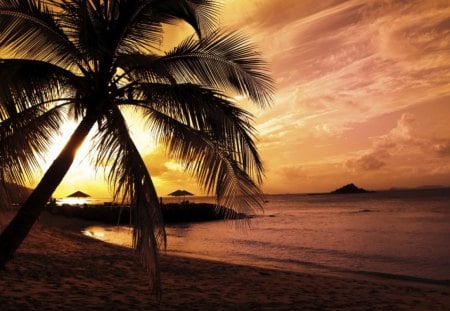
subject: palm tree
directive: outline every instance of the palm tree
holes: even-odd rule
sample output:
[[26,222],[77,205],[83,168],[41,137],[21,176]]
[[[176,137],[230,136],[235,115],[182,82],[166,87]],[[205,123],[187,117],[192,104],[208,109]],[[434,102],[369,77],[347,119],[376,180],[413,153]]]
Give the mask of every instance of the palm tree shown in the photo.
[[[211,0],[0,0],[0,50],[11,57],[0,59],[0,181],[23,184],[32,177],[59,131],[60,124],[71,118],[78,122],[77,128],[15,217],[0,235],[0,268],[4,267],[26,236],[73,162],[77,149],[91,131],[95,131],[93,142],[96,166],[108,164],[107,179],[113,188],[115,197],[130,202],[133,212],[133,245],[149,272],[151,284],[158,285],[157,251],[167,243],[157,195],[150,174],[130,135],[123,110],[131,106],[134,114],[146,120],[149,134],[155,135],[171,157],[184,165],[187,172],[195,176],[206,192],[215,194],[220,204],[243,211],[263,206],[259,187],[263,169],[255,144],[251,115],[237,106],[232,96],[241,94],[263,108],[270,104],[273,84],[259,55],[243,35],[232,31],[216,30],[217,7]],[[163,24],[173,24],[179,21],[187,22],[195,32],[172,50],[162,53],[158,48],[164,33]]]

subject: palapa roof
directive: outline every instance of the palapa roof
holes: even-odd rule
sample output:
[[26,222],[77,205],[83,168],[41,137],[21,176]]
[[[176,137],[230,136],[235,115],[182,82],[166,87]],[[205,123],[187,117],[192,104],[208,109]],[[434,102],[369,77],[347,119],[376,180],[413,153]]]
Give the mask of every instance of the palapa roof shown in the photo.
[[189,196],[193,195],[193,194],[185,190],[177,190],[173,192],[168,194],[170,196]]
[[85,193],[80,191],[77,191],[73,193],[67,196],[67,197],[76,198],[84,198],[89,197],[91,196]]

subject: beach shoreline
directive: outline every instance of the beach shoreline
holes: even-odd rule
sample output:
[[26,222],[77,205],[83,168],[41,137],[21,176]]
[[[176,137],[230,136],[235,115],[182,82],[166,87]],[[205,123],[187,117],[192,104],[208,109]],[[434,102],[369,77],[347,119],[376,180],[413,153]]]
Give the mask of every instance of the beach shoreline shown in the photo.
[[268,269],[162,254],[161,259],[162,295],[160,303],[151,293],[147,277],[136,257],[130,249],[109,244],[83,236],[80,231],[93,223],[77,219],[55,216],[44,213],[5,271],[0,271],[0,305],[3,310],[77,310],[81,305],[85,309],[144,310],[154,309],[165,310],[319,310],[450,310],[450,287],[446,285],[426,284],[418,282],[385,278],[378,276],[343,274],[319,274],[308,272],[302,273]]

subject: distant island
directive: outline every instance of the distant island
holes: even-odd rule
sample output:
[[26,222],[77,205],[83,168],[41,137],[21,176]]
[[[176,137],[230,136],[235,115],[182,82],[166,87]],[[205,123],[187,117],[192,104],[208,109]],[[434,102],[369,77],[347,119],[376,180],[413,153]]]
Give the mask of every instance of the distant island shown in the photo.
[[351,183],[342,187],[330,192],[314,193],[309,193],[306,195],[321,195],[340,194],[347,194],[366,193],[370,193],[375,191],[369,191],[358,187],[352,183]]
[[372,191],[368,191],[362,188],[357,187],[357,186],[352,183],[346,185],[331,192],[329,193],[334,194],[346,194],[363,193],[367,193]]

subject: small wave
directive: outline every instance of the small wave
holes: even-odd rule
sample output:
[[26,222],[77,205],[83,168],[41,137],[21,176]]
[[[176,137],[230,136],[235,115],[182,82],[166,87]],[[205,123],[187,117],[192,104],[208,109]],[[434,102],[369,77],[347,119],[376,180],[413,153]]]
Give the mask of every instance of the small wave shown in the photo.
[[242,245],[244,248],[251,247],[263,248],[267,251],[272,250],[277,253],[281,250],[287,250],[291,254],[312,254],[321,255],[321,257],[332,258],[338,258],[345,259],[349,261],[362,260],[377,261],[381,262],[398,263],[406,264],[407,263],[413,264],[416,262],[409,257],[377,254],[371,254],[359,253],[348,250],[341,250],[330,248],[309,247],[298,245],[291,245],[277,244],[272,242],[247,239],[243,239],[239,240],[233,240],[234,244]]
[[334,272],[341,273],[370,276],[385,279],[420,283],[438,285],[448,287],[450,287],[450,279],[435,279],[406,275],[374,271],[354,270],[344,268],[335,266],[322,264],[314,262],[294,259],[285,259],[256,256],[252,256],[255,261],[270,263],[269,265],[278,269],[291,271],[293,266],[302,267],[299,269],[294,269],[300,272],[305,272],[304,268],[308,269],[321,270],[325,272],[332,273]]

